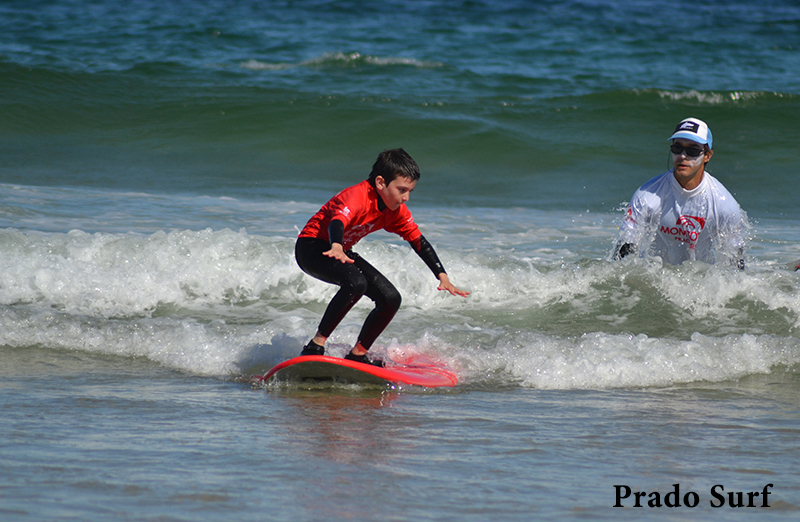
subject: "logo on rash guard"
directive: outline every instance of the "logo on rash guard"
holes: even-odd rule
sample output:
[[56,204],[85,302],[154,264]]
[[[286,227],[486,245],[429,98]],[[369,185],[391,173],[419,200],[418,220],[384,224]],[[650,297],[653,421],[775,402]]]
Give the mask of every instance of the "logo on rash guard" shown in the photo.
[[689,248],[695,248],[699,235],[703,229],[705,224],[705,218],[686,215],[682,215],[678,219],[674,227],[661,226],[660,231],[661,233],[672,236],[674,240],[686,242],[690,243]]
[[375,229],[376,225],[375,223],[368,223],[364,224],[355,226],[344,234],[344,241],[346,245],[352,246],[359,242],[361,239],[370,233]]
[[633,218],[632,211],[632,207],[629,206],[626,213],[624,220],[624,221],[629,222],[636,224],[636,220]]

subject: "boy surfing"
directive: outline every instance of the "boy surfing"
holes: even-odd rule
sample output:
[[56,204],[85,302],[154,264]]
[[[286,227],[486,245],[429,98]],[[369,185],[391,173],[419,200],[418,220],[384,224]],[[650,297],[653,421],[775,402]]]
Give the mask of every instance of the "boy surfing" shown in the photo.
[[433,248],[421,233],[405,204],[420,177],[419,166],[402,148],[383,151],[379,154],[368,179],[341,191],[327,202],[307,223],[300,233],[296,243],[295,256],[299,266],[306,273],[316,278],[341,287],[324,312],[316,334],[302,350],[301,355],[323,355],[325,342],[352,307],[365,295],[375,302],[375,307],[366,318],[355,346],[344,358],[353,361],[381,366],[384,362],[367,357],[367,353],[376,339],[393,318],[401,303],[400,293],[383,274],[352,249],[357,242],[368,234],[381,229],[397,234],[407,241],[439,280],[438,290],[448,291],[453,295],[465,297],[470,294],[453,285]]

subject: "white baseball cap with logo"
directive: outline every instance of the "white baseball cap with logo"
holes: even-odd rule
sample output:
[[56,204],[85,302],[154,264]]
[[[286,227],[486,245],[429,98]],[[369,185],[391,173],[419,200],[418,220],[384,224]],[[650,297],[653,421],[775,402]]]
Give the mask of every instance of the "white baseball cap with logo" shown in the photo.
[[680,122],[672,135],[668,140],[678,139],[678,138],[691,140],[703,144],[707,144],[711,150],[713,141],[712,134],[706,123],[701,120],[694,118],[687,118]]

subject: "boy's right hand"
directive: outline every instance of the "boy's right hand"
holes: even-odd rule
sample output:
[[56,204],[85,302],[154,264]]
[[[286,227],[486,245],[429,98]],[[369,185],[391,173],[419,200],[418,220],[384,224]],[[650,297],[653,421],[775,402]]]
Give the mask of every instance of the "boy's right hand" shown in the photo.
[[330,250],[323,252],[323,255],[336,259],[344,263],[354,263],[354,260],[348,257],[344,251],[343,246],[339,243],[333,243]]

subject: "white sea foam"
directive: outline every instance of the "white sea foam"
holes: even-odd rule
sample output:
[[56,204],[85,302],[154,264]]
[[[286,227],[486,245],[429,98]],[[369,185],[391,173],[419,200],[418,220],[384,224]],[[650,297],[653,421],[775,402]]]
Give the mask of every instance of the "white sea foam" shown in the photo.
[[[391,357],[393,350],[412,349],[442,358],[458,370],[465,386],[508,385],[562,389],[661,386],[698,381],[720,381],[797,366],[800,346],[797,334],[800,300],[796,274],[764,263],[743,272],[698,263],[669,268],[652,259],[618,263],[580,257],[568,248],[560,253],[540,249],[550,232],[533,239],[508,230],[506,248],[460,254],[452,242],[443,239],[439,253],[454,282],[473,293],[467,300],[436,291],[436,280],[407,245],[384,241],[388,236],[362,242],[357,249],[396,283],[404,298],[401,310],[373,349]],[[130,233],[40,233],[8,229],[0,231],[2,266],[0,273],[0,345],[86,351],[129,357],[144,357],[186,372],[230,377],[263,369],[298,352],[311,335],[336,288],[303,274],[293,260],[293,237],[273,237],[226,229],[180,230],[145,235]],[[353,344],[372,302],[365,298],[356,305],[331,338],[332,354]],[[431,239],[439,235],[437,227],[429,228]],[[580,237],[570,245],[580,251]]]
[[77,230],[64,234],[27,234],[11,229],[0,232],[0,242],[3,246],[5,269],[1,275],[0,304],[40,303],[72,313],[88,314],[104,317],[151,315],[160,304],[194,307],[217,303],[234,303],[257,298],[265,289],[277,286],[300,273],[285,254],[289,242],[225,230],[160,232],[147,236],[128,234],[90,234]]
[[692,100],[705,104],[716,105],[727,103],[734,103],[751,101],[765,96],[767,94],[763,92],[734,91],[732,92],[703,92],[695,90],[690,90],[686,91],[659,91],[659,97],[677,101]]
[[518,383],[523,386],[547,389],[591,389],[664,386],[699,381],[719,382],[738,379],[746,375],[769,373],[779,367],[785,369],[800,363],[800,340],[776,338],[772,336],[732,335],[720,338],[695,334],[688,340],[653,338],[643,335],[621,335],[598,332],[588,333],[576,338],[561,338],[529,332],[509,336],[500,341],[496,349],[482,353],[470,349],[454,358],[461,365],[468,380],[481,380],[482,376],[494,375],[495,379]]

